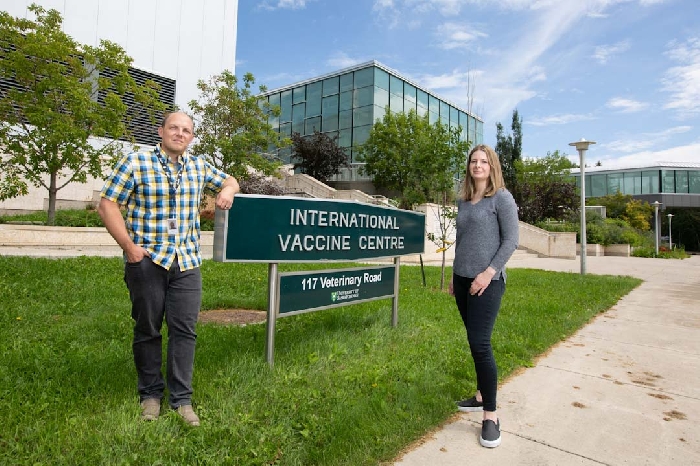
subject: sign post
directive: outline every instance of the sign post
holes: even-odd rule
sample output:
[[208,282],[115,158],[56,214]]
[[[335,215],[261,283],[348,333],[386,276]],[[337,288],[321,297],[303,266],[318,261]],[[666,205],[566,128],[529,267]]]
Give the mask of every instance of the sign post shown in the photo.
[[[237,195],[230,211],[216,211],[213,260],[225,262],[269,262],[266,359],[272,367],[274,360],[274,340],[276,319],[280,317],[375,300],[392,298],[392,327],[398,324],[398,304],[400,256],[424,253],[425,214],[350,201],[324,200],[279,196]],[[279,262],[356,261],[392,257],[395,265],[278,273]]]

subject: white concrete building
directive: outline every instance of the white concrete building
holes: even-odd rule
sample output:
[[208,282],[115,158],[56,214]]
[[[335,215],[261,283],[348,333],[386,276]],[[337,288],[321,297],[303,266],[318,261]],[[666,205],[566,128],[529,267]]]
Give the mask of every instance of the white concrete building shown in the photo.
[[[206,79],[227,69],[235,73],[235,60],[237,29],[238,0],[3,0],[0,8],[17,18],[31,14],[26,8],[34,2],[45,8],[59,10],[64,20],[64,30],[77,41],[89,45],[98,45],[101,39],[107,39],[121,45],[134,60],[132,67],[162,77],[175,85],[174,102],[181,108],[186,108],[189,101],[198,97],[197,80]],[[92,201],[103,185],[103,180],[91,180],[85,184],[73,183],[58,192],[58,207],[82,206]],[[32,210],[46,210],[48,206],[48,191],[31,188],[29,195],[0,202],[0,213],[6,212]]]

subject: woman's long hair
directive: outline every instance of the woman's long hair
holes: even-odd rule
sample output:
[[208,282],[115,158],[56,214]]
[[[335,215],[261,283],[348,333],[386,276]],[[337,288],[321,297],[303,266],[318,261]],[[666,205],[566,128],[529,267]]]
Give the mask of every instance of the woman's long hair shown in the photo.
[[467,160],[466,174],[459,193],[460,200],[471,200],[474,196],[476,191],[475,182],[471,175],[469,167],[472,155],[477,151],[481,151],[485,153],[490,167],[490,173],[487,187],[483,197],[488,197],[492,196],[500,189],[505,188],[501,165],[498,156],[489,145],[481,144],[474,147],[469,153]]

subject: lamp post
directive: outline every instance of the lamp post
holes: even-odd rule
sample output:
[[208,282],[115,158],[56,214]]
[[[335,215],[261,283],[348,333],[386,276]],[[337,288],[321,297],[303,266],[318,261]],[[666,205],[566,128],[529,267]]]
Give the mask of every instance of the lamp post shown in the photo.
[[659,207],[662,205],[659,201],[655,201],[653,204],[655,208],[655,253],[658,257],[659,249],[659,214]]
[[669,249],[671,250],[673,249],[672,244],[672,231],[671,227],[673,214],[670,213],[666,216],[668,216],[669,228]]
[[586,251],[587,247],[586,242],[586,224],[585,201],[585,153],[589,146],[596,143],[593,141],[588,141],[583,138],[579,141],[571,143],[568,145],[576,147],[579,154],[580,164],[580,189],[581,209],[580,213],[581,233],[580,274],[585,275],[586,273]]

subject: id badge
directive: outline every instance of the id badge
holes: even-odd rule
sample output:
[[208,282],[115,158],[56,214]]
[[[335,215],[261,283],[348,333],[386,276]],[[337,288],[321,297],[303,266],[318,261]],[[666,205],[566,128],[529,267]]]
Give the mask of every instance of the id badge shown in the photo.
[[177,218],[170,218],[167,220],[168,230],[168,234],[172,235],[176,235],[178,232]]

